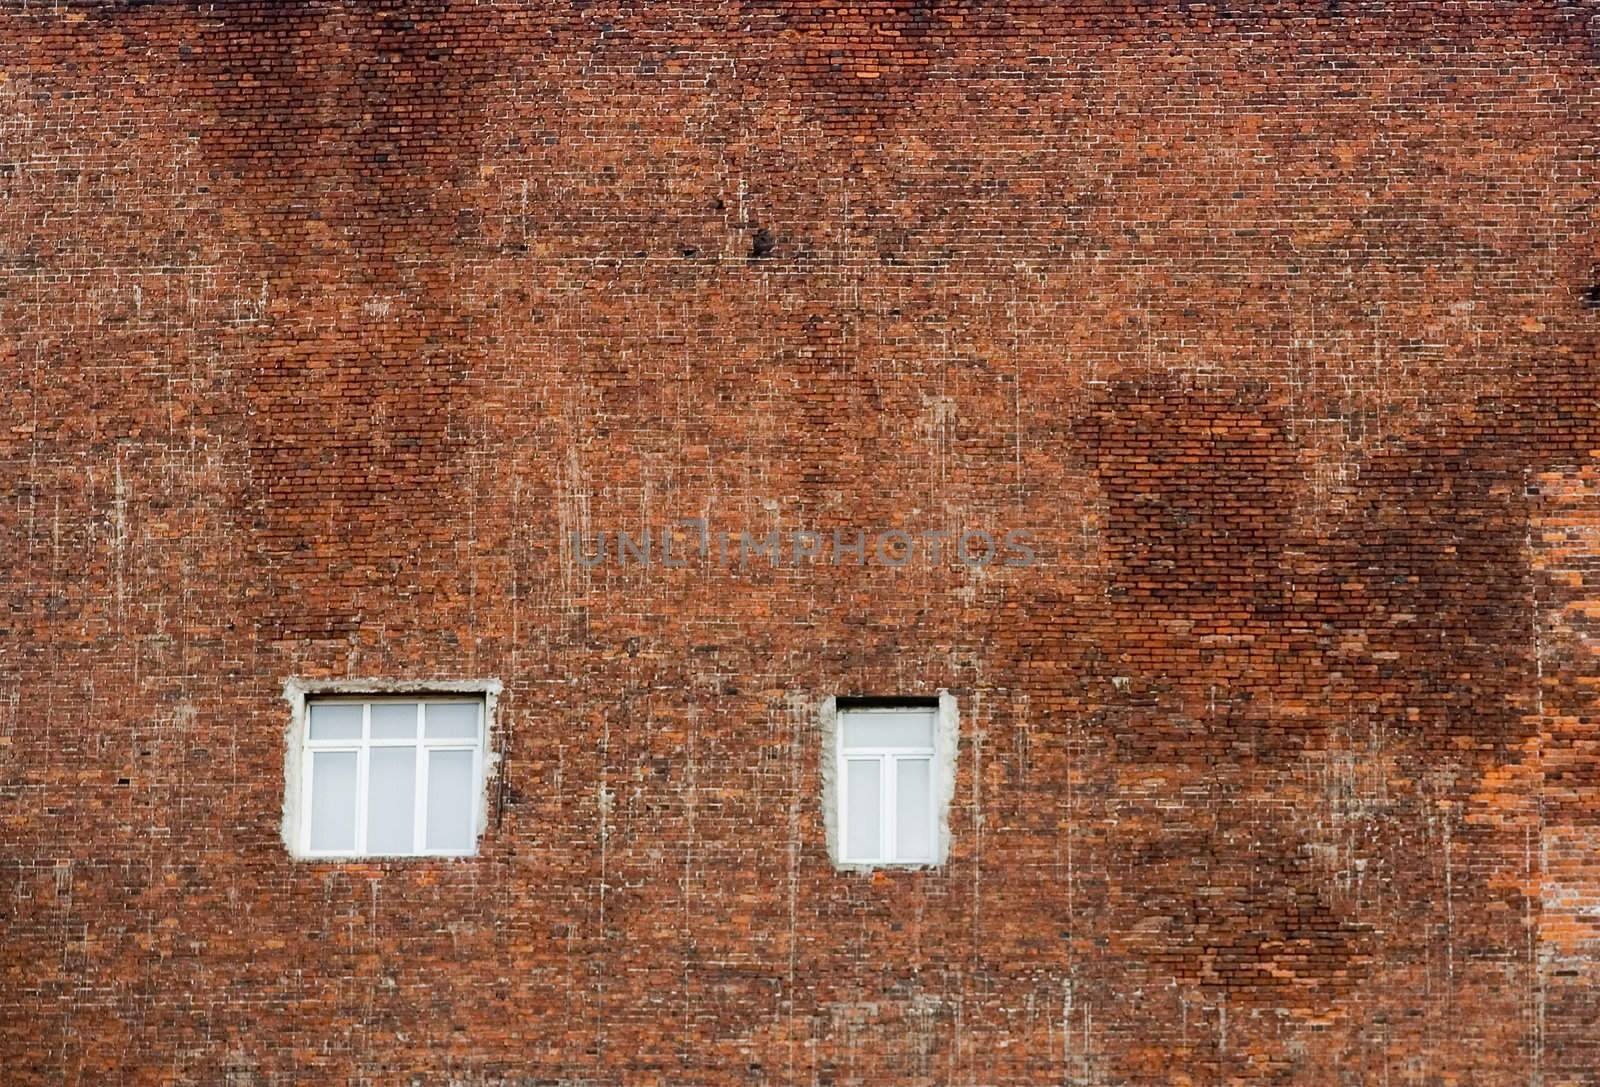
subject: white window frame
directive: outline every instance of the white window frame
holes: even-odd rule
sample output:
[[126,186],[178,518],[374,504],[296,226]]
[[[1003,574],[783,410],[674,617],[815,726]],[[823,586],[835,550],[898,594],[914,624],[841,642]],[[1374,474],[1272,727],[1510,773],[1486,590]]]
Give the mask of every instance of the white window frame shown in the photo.
[[[292,856],[312,860],[417,859],[476,856],[487,819],[488,780],[496,762],[491,745],[495,703],[501,688],[498,681],[445,681],[433,684],[386,680],[349,681],[287,681],[284,695],[293,708],[286,752],[283,839]],[[417,762],[414,779],[412,851],[405,852],[368,852],[370,752],[383,747],[415,747]],[[464,849],[430,849],[426,848],[428,767],[433,751],[472,751],[469,845]],[[346,752],[356,754],[355,840],[353,849],[313,850],[310,841],[316,752]],[[312,740],[310,726],[312,705],[361,704],[361,738]],[[473,705],[477,708],[476,738],[426,738],[426,706],[442,704]],[[416,704],[418,717],[415,737],[389,739],[371,737],[372,706],[376,704]]]
[[[843,784],[838,791],[841,853],[845,863],[858,865],[933,864],[937,853],[937,791],[935,784],[937,707],[883,707],[866,711],[847,708],[841,711],[836,740],[838,745],[837,758]],[[926,814],[930,852],[923,856],[902,856],[897,853],[899,809],[898,796],[899,769],[902,762],[925,762],[928,767],[928,799]],[[856,762],[875,762],[878,774],[878,848],[874,857],[849,856],[850,831],[849,765]],[[928,719],[930,740],[926,745],[904,746],[846,746],[845,738],[851,715],[862,712],[881,714],[898,713]]]
[[[885,868],[926,868],[944,864],[949,852],[948,812],[954,789],[954,769],[958,730],[956,699],[943,689],[933,698],[828,698],[822,702],[821,715],[826,746],[823,770],[824,819],[829,857],[840,870],[867,870]],[[929,809],[927,815],[931,847],[929,856],[897,856],[899,763],[912,760],[929,763]],[[849,855],[849,763],[856,760],[876,762],[879,776],[879,840],[876,855],[869,857]],[[845,747],[846,722],[853,713],[881,713],[897,711],[926,715],[931,719],[931,742],[925,745],[899,746]]]

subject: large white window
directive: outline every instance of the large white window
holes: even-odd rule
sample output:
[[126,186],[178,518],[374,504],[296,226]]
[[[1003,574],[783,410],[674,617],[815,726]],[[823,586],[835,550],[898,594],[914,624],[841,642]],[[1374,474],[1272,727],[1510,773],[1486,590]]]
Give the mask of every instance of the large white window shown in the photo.
[[940,764],[937,755],[938,706],[934,705],[839,707],[835,758],[840,858],[847,865],[935,864],[939,851]]
[[309,857],[448,856],[472,854],[476,848],[484,766],[485,707],[483,697],[462,696],[386,698],[330,697],[309,700],[299,762],[298,853]]

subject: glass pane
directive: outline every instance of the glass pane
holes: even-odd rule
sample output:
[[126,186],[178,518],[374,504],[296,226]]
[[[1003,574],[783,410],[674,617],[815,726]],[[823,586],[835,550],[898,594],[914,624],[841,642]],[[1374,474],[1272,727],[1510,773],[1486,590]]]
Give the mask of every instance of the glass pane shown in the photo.
[[[367,852],[374,854],[414,853],[414,821],[416,790],[416,748],[412,746],[371,747],[368,784]],[[416,709],[412,705],[413,721]]]
[[310,708],[310,739],[315,740],[339,740],[360,739],[362,726],[362,706],[358,703],[313,703]]
[[844,744],[846,748],[875,747],[932,747],[934,711],[930,710],[860,710],[844,712]]
[[479,707],[477,703],[458,703],[454,704],[429,704],[426,708],[426,736],[431,739],[476,739]]
[[389,739],[416,738],[418,710],[416,703],[374,703],[371,707],[371,738],[376,739]]
[[473,751],[438,750],[429,752],[426,839],[428,849],[470,852],[472,847],[472,827],[475,800],[472,787]]
[[310,818],[310,849],[315,850],[353,851],[355,846],[357,752],[331,751],[312,752],[312,798]]
[[872,860],[879,859],[881,815],[880,805],[881,789],[879,759],[853,759],[846,761],[847,772],[846,777],[846,859]]
[[931,759],[898,759],[897,764],[896,815],[896,860],[931,860],[934,853],[934,829],[931,822]]

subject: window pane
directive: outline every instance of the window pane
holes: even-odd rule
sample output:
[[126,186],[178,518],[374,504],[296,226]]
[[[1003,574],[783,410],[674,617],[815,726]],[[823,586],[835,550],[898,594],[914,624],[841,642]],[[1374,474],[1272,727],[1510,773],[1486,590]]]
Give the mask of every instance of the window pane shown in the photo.
[[470,852],[472,845],[472,828],[475,798],[472,787],[472,770],[474,753],[470,751],[440,750],[429,752],[426,839],[428,849]]
[[478,704],[429,704],[426,708],[426,736],[431,739],[477,739]]
[[930,710],[864,710],[844,712],[844,744],[846,748],[869,747],[932,747],[934,713]]
[[931,823],[931,759],[898,759],[897,764],[896,815],[896,860],[918,860],[931,859],[934,854],[934,829]]
[[846,761],[847,773],[846,791],[847,819],[846,859],[877,860],[880,852],[881,800],[880,761],[875,759],[852,759]]
[[310,818],[310,849],[352,851],[355,846],[356,785],[357,753],[342,751],[318,751],[312,753],[312,800]]
[[[414,852],[414,820],[416,793],[416,748],[412,746],[371,747],[368,784],[367,853],[390,854]],[[416,706],[411,706],[414,720]]]
[[357,703],[313,703],[310,708],[310,739],[315,740],[344,740],[361,738],[362,724],[362,706]]
[[415,703],[374,703],[371,707],[371,736],[375,739],[390,739],[415,738],[417,729],[418,708]]

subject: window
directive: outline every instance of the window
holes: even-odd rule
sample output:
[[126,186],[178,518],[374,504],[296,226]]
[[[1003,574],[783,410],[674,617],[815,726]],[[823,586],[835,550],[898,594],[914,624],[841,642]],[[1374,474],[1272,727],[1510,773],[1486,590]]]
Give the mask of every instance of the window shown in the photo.
[[387,698],[325,697],[308,700],[299,761],[299,798],[292,849],[307,857],[447,856],[475,853],[484,767],[485,700],[480,696],[444,695],[436,697],[413,696]]
[[841,700],[837,705],[834,760],[837,815],[836,859],[846,866],[937,864],[943,854],[941,814],[948,799],[946,759],[951,744],[941,741],[941,701]]

